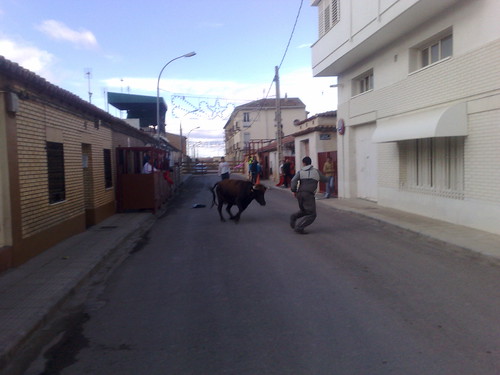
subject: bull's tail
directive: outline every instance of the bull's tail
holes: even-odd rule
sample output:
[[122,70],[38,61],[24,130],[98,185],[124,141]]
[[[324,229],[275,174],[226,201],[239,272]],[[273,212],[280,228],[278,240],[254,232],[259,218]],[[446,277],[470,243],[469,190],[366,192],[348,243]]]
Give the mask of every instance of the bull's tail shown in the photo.
[[219,182],[215,183],[213,187],[210,188],[210,190],[212,193],[213,201],[212,199],[212,204],[210,208],[212,208],[216,203],[217,205],[216,198],[215,190],[218,184],[218,183]]

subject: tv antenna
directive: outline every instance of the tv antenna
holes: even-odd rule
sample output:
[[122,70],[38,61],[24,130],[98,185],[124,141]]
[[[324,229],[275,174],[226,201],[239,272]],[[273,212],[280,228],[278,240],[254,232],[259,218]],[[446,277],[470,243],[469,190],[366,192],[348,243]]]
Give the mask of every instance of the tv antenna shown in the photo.
[[88,81],[88,87],[89,103],[91,103],[92,92],[91,91],[90,81],[92,77],[92,69],[90,68],[85,68],[85,75]]

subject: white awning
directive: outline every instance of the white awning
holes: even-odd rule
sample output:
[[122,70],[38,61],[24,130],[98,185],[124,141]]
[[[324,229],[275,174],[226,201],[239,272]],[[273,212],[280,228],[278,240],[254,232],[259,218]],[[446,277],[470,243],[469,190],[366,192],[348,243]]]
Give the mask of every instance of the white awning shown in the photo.
[[420,112],[409,115],[396,116],[378,120],[372,139],[374,143],[392,142],[405,140],[416,139],[440,137],[467,136],[467,126],[466,103],[460,103],[449,107],[447,107]]

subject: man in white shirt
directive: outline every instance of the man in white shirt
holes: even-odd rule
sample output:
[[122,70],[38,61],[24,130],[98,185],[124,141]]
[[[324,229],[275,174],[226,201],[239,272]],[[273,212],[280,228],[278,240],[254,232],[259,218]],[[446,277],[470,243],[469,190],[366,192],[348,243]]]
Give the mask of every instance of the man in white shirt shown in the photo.
[[230,175],[230,170],[229,163],[225,161],[225,159],[226,158],[222,157],[218,167],[218,175],[221,176],[221,180],[228,179],[229,179]]
[[145,157],[145,162],[142,169],[142,174],[150,174],[158,170],[152,165],[152,161],[149,155],[148,155],[146,156]]

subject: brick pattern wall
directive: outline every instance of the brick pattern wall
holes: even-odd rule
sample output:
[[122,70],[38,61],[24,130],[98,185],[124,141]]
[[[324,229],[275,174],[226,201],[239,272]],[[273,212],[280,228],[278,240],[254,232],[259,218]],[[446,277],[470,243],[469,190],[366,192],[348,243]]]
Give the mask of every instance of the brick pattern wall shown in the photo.
[[401,167],[400,158],[398,151],[398,143],[385,143],[378,146],[378,158],[377,162],[378,174],[378,186],[397,189],[399,186],[399,175]]
[[500,203],[500,109],[469,115],[469,125],[470,133],[465,144],[465,153],[466,155],[464,168],[465,172],[465,180],[466,184],[465,188],[467,198]]
[[[352,98],[349,106],[350,116],[353,117],[375,111],[378,119],[421,109],[431,106],[451,104],[457,101],[471,101],[500,92],[500,70],[498,66],[500,59],[500,40],[484,46],[467,55],[455,57],[411,74],[405,79],[390,86]],[[465,139],[465,191],[464,198],[500,202],[500,152],[498,148],[500,141],[500,122],[498,110],[468,115],[469,127],[469,134]],[[396,143],[379,144],[378,179],[380,187],[396,188],[402,176],[406,173],[403,166],[399,165],[403,152],[398,156]]]
[[[94,127],[94,119],[85,119],[82,115],[74,114],[68,109],[55,107],[48,102],[34,96],[26,100],[21,100],[17,120],[18,144],[18,164],[20,180],[20,195],[22,222],[22,233],[25,238],[59,223],[69,220],[85,213],[85,194],[82,165],[82,143],[92,143],[92,157],[93,191],[90,203],[95,208],[114,200],[114,190],[105,190],[103,156],[103,147],[111,148],[111,130],[104,126]],[[47,159],[45,146],[47,141],[62,142],[64,146],[64,162],[66,197],[65,201],[49,205],[48,188]]]
[[431,106],[443,105],[455,101],[464,101],[500,89],[500,70],[498,66],[500,59],[500,41],[496,41],[466,55],[454,57],[410,74],[407,78],[392,85],[352,98],[350,102],[350,117],[359,116],[376,110],[378,119],[415,110],[422,109]]

